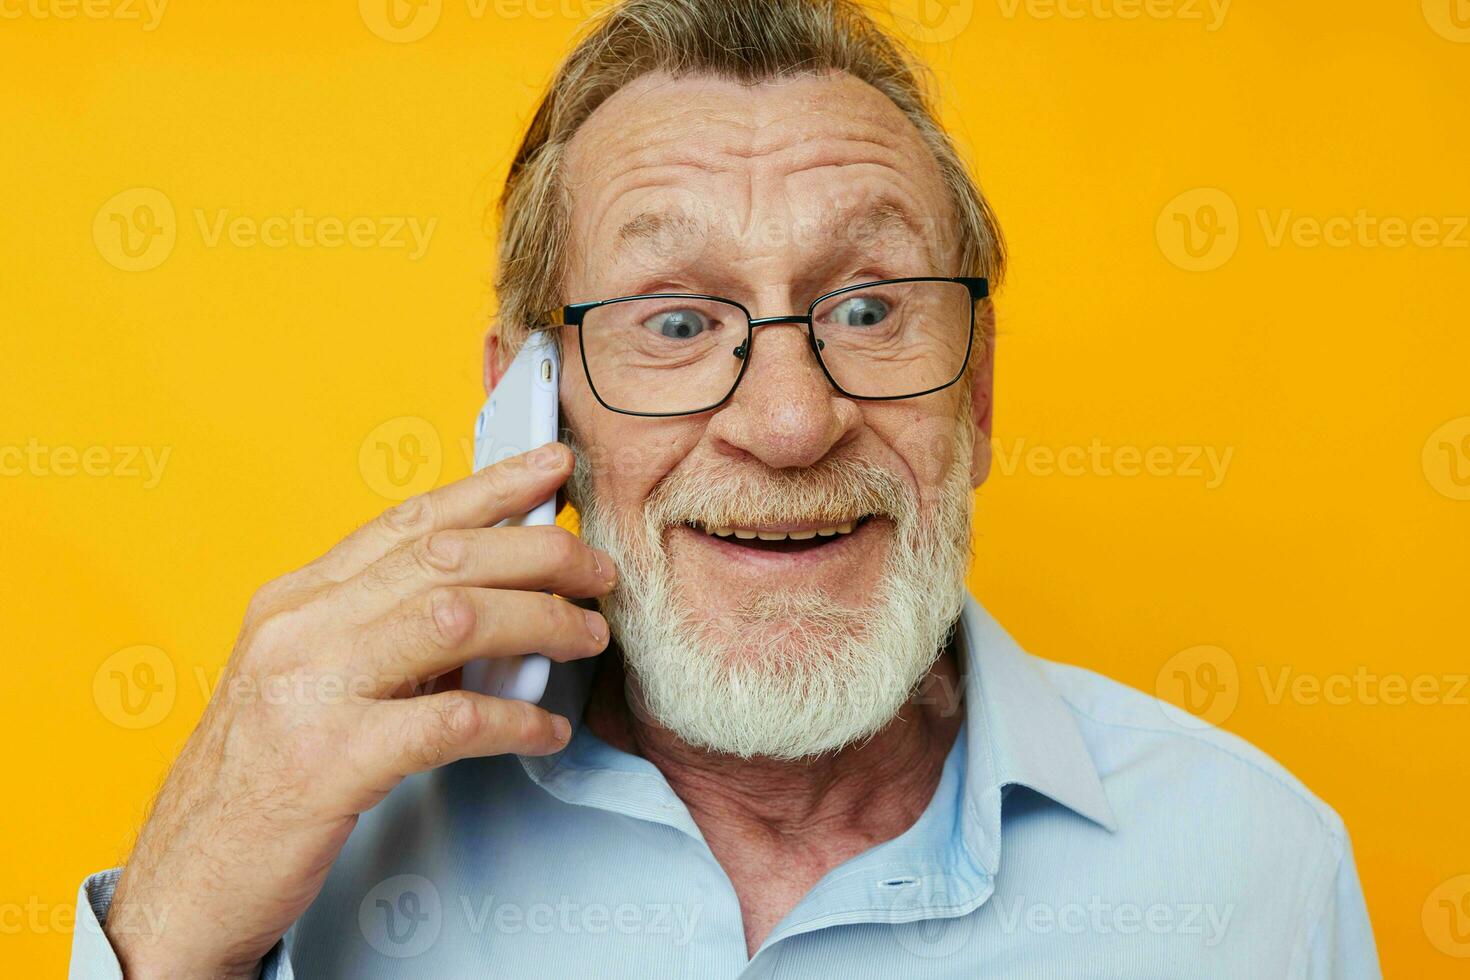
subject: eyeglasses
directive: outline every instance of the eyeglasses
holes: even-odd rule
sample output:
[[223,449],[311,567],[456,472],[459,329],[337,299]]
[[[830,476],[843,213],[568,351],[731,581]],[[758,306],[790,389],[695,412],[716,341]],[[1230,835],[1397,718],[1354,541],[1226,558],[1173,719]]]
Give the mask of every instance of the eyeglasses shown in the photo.
[[828,292],[812,302],[805,314],[754,318],[742,304],[722,297],[682,293],[643,294],[567,305],[545,315],[537,326],[579,326],[582,364],[594,396],[607,409],[627,415],[661,417],[697,414],[715,409],[730,399],[749,365],[756,329],[781,324],[805,325],[811,349],[829,382],[844,396],[865,400],[891,400],[918,397],[949,387],[963,375],[972,348],[975,303],[989,295],[988,279],[976,277],[919,277],[871,281]]

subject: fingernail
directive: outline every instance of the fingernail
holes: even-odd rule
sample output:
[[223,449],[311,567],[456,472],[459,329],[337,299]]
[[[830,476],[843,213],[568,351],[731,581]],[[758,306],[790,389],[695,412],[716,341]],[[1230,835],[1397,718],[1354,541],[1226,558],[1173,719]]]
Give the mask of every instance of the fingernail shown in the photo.
[[614,587],[617,581],[616,569],[609,555],[599,549],[592,549],[598,577],[610,588]]
[[589,632],[600,645],[608,640],[608,629],[605,619],[599,614],[589,610],[584,610],[584,615]]
[[552,720],[552,730],[556,740],[560,744],[564,744],[569,740],[571,733],[571,727],[568,719],[559,715],[553,715]]

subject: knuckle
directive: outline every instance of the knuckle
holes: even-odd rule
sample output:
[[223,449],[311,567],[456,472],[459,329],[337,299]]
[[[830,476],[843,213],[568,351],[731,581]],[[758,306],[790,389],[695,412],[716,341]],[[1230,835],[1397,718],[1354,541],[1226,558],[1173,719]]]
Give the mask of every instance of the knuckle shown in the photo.
[[278,609],[261,616],[247,626],[240,644],[241,662],[256,666],[288,660],[288,652],[301,645],[308,624],[296,609]]
[[483,720],[474,697],[466,691],[444,692],[439,708],[438,727],[446,747],[459,747],[473,742],[483,729]]
[[294,591],[295,581],[293,574],[287,574],[268,581],[261,585],[248,601],[246,612],[246,620],[262,618],[281,605],[287,595]]
[[467,544],[462,536],[450,531],[435,531],[416,540],[412,548],[412,555],[421,567],[430,572],[448,574],[460,570],[464,565],[467,555]]
[[384,528],[391,533],[400,536],[416,535],[432,525],[432,505],[426,495],[421,494],[410,498],[381,514],[379,520]]
[[554,559],[559,566],[565,567],[576,563],[581,559],[584,548],[579,538],[564,528],[554,525],[547,528],[544,536],[545,540],[543,546],[548,557]]
[[547,722],[545,714],[529,705],[517,701],[520,706],[515,731],[517,745],[533,745],[545,740],[547,736]]
[[582,611],[565,600],[547,595],[538,598],[537,613],[537,623],[539,631],[554,648],[561,650],[580,649],[590,641]]
[[485,491],[491,504],[498,508],[505,506],[510,500],[514,492],[518,472],[515,457],[489,467],[483,471]]
[[437,644],[446,648],[452,648],[465,641],[476,626],[476,609],[464,591],[451,587],[441,587],[430,591],[428,599],[428,623],[431,635]]

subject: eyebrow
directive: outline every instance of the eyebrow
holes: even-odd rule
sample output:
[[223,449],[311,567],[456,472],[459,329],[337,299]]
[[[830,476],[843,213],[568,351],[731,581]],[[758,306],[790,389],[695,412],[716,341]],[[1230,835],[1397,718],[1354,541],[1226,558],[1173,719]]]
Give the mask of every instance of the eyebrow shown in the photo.
[[[930,237],[923,234],[920,223],[905,208],[890,200],[880,200],[865,207],[845,209],[832,214],[815,227],[801,232],[815,240],[827,242],[839,241],[849,248],[871,243],[896,231],[906,232],[928,253],[932,253]],[[670,246],[669,236],[682,233],[698,233],[701,229],[701,224],[681,208],[641,212],[621,225],[615,238],[619,245],[640,244]]]
[[649,211],[640,213],[620,226],[616,239],[619,246],[634,243],[656,243],[673,231],[688,232],[698,229],[697,223],[681,209],[668,209],[661,211]]

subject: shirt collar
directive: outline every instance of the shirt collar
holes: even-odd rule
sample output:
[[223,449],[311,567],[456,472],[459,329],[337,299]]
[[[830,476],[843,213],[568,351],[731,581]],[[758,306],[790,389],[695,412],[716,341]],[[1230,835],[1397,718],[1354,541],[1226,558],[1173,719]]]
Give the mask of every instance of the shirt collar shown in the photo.
[[[1095,766],[1070,708],[1048,681],[1036,660],[1027,654],[977,601],[969,597],[956,628],[955,642],[967,716],[931,805],[910,830],[853,861],[870,859],[885,868],[884,874],[901,877],[906,866],[920,876],[938,871],[950,881],[974,882],[973,900],[959,903],[951,886],[948,908],[956,910],[982,902],[1001,863],[1001,809],[1009,788],[1022,785],[1112,832],[1118,827]],[[580,720],[590,689],[595,662],[581,661],[556,668],[543,706],[577,720],[574,738],[561,753],[520,759],[532,781],[565,802],[602,808],[669,825],[702,840],[702,834],[658,770],[646,760],[618,750],[594,735]],[[823,885],[853,878],[850,861],[824,879]],[[822,903],[830,914],[832,902]]]
[[967,709],[965,732],[967,762],[963,799],[970,819],[965,822],[966,843],[982,867],[993,875],[999,866],[1001,806],[1010,786],[1023,786],[1046,797],[1112,832],[1118,827],[1093,761],[1071,710],[1044,675],[1040,667],[978,602],[970,597],[956,629],[956,643]]

